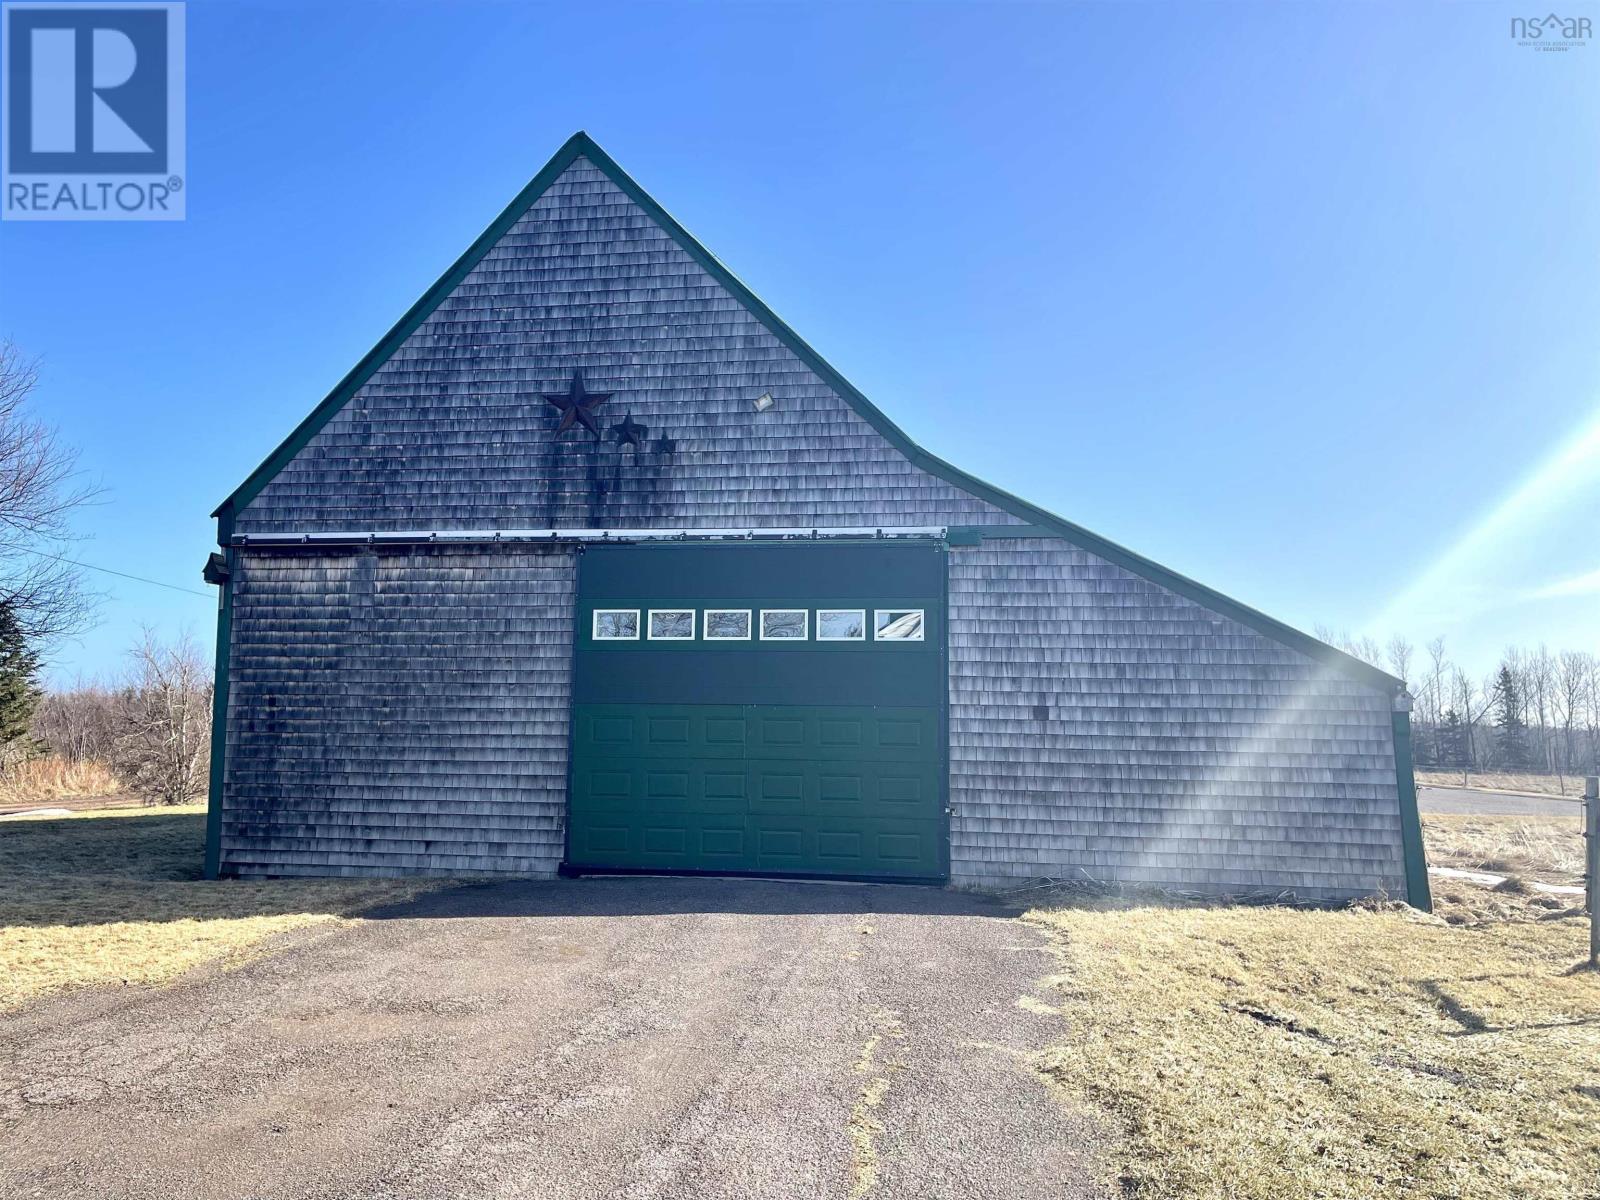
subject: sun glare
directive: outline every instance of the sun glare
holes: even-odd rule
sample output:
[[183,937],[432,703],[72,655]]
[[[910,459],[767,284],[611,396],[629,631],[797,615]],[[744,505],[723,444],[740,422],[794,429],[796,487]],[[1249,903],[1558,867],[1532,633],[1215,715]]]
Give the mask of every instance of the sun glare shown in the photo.
[[1501,556],[1535,535],[1542,524],[1586,488],[1600,487],[1600,416],[1598,412],[1482,519],[1421,572],[1384,609],[1363,626],[1377,636],[1404,629],[1427,628],[1457,620],[1497,603],[1570,594],[1558,583],[1529,589],[1503,588],[1497,583]]

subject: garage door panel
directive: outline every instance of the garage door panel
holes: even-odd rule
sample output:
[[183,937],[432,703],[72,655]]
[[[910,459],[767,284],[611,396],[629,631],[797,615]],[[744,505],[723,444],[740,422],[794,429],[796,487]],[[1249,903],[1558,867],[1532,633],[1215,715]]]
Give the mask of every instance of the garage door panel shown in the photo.
[[942,803],[936,773],[930,768],[917,772],[907,772],[900,764],[880,768],[873,780],[875,789],[871,798],[886,812],[899,817],[929,815],[935,815]]
[[574,706],[574,750],[587,759],[629,759],[642,756],[690,759],[736,758],[743,757],[748,719],[740,706],[604,704]]
[[756,711],[763,714],[749,722],[748,754],[763,758],[797,758],[816,761],[856,761],[866,756],[874,760],[893,759],[918,763],[938,754],[939,710],[934,708],[828,706],[774,706]]
[[820,767],[818,773],[818,792],[817,807],[819,812],[833,811],[840,812],[859,811],[865,800],[865,792],[862,775],[858,772],[843,774],[837,773],[837,768]]
[[634,748],[638,739],[635,719],[626,715],[598,714],[590,721],[588,729],[588,740],[595,746]]
[[582,763],[574,773],[571,782],[572,804],[575,811],[615,814],[635,811],[638,806],[641,789],[637,770],[630,764],[619,762],[614,765],[605,762],[595,763],[591,760]]
[[746,859],[746,845],[747,833],[741,820],[739,826],[709,825],[702,827],[699,833],[699,852],[702,860],[716,860],[725,861],[729,864],[728,869],[740,869],[732,864],[741,863]]
[[750,800],[750,810],[754,812],[801,812],[808,807],[807,801],[814,796],[814,787],[807,777],[809,773],[796,764],[756,763],[750,765],[750,776],[754,785]]
[[652,752],[660,753],[662,750],[680,746],[687,747],[692,744],[690,719],[686,716],[676,715],[647,718],[645,742]]
[[715,761],[698,763],[682,758],[652,758],[627,761],[611,759],[596,763],[586,761],[576,764],[572,786],[576,811],[655,813],[663,812],[743,813],[749,810],[751,778],[744,764]]
[[804,715],[791,715],[784,713],[768,713],[758,716],[756,723],[756,735],[753,748],[761,752],[774,753],[805,749],[810,739],[807,727],[808,721]]
[[930,731],[926,728],[929,723],[912,718],[884,718],[873,724],[873,731],[876,735],[878,749],[885,751],[906,750],[921,750],[927,746]]
[[705,743],[708,748],[736,748],[742,754],[748,735],[747,722],[743,716],[723,715],[713,715],[705,717],[704,732]]
[[751,818],[757,830],[755,870],[767,872],[930,878],[941,874],[942,833],[937,821],[862,820],[811,816],[794,818],[759,814]]
[[690,772],[678,764],[679,769],[646,769],[642,772],[643,780],[642,808],[649,813],[672,811],[686,812],[692,810]]
[[570,857],[574,864],[673,870],[751,870],[750,833],[745,815],[671,813],[645,816],[630,814],[626,822],[608,821],[600,814],[575,817],[570,833]]
[[819,831],[817,837],[817,858],[825,864],[838,864],[842,872],[855,873],[854,868],[860,864],[867,835],[858,829]]
[[629,765],[614,766],[602,764],[589,769],[585,776],[587,794],[597,799],[611,799],[623,804],[630,804],[637,791],[635,772]]
[[788,760],[753,760],[748,765],[750,784],[750,811],[786,812],[801,811],[814,815],[851,816],[863,817],[873,813],[898,819],[937,818],[943,810],[937,766],[931,764],[863,761],[816,763],[798,763]]
[[850,754],[858,753],[866,743],[868,720],[864,717],[835,716],[819,718],[817,744],[819,751],[840,750]]
[[612,855],[628,853],[630,827],[626,825],[608,825],[593,821],[574,831],[577,836],[575,842],[582,852],[589,855]]
[[648,824],[643,827],[641,849],[644,854],[655,856],[675,856],[680,859],[687,859],[689,847],[689,831],[681,825]]
[[922,876],[939,873],[940,833],[931,823],[920,827],[897,832],[879,831],[873,835],[864,873],[885,876],[907,875]]
[[700,771],[703,809],[707,811],[745,812],[748,808],[749,788],[749,778],[743,764],[720,764],[714,767],[705,767]]

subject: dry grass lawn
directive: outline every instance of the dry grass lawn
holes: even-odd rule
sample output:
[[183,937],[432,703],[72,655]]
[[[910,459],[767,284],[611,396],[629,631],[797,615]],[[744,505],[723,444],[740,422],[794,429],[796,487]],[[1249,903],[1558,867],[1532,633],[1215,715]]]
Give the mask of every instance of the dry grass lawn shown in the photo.
[[1417,771],[1415,778],[1418,785],[1440,787],[1467,787],[1532,793],[1544,795],[1565,795],[1571,797],[1581,797],[1585,780],[1580,776],[1559,777],[1554,775],[1523,773],[1490,773],[1451,771]]
[[104,764],[94,761],[72,762],[55,755],[47,755],[13,765],[0,773],[0,807],[18,807],[76,798],[110,796],[120,790],[120,783]]
[[1584,843],[1581,814],[1576,807],[1571,817],[1439,814],[1423,814],[1422,820],[1430,865],[1491,872],[1527,880],[1574,885],[1582,884]]
[[407,898],[436,883],[384,880],[203,881],[200,877],[205,818],[203,806],[92,811],[55,819],[16,820],[0,823],[0,1012],[65,988],[102,984],[158,984],[198,964],[247,953],[273,935],[311,924],[340,922],[364,907]]
[[[1111,1111],[1126,1129],[1129,1151],[1121,1170],[1124,1195],[1198,1200],[1423,1197],[1441,1200],[1591,1200],[1600,1194],[1600,975],[1586,969],[1587,921],[1565,900],[1517,892],[1434,885],[1439,916],[1425,916],[1393,904],[1333,911],[1164,905],[1086,899],[1037,909],[1027,917],[1051,933],[1062,962],[1055,984],[1066,1036],[1040,1065],[1069,1095]],[[1516,862],[1526,872],[1566,872],[1575,831],[1549,830],[1526,818],[1429,819],[1428,834],[1437,859]]]

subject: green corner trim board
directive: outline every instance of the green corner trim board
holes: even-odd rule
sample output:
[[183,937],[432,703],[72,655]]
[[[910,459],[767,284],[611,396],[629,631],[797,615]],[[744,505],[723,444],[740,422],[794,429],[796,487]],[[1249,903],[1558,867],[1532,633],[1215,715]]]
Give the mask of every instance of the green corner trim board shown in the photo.
[[227,721],[229,686],[229,661],[231,649],[232,597],[231,569],[233,553],[232,549],[223,551],[226,569],[219,577],[219,601],[216,644],[207,816],[203,872],[205,879],[217,879],[220,873],[223,790],[225,772]]
[[1431,894],[1417,800],[1417,792],[1414,775],[1410,715],[1408,711],[1395,711],[1392,715],[1403,854],[1408,904],[1424,912],[1432,912]]
[[1230,618],[1365,684],[1393,694],[1404,686],[1399,679],[1275,619],[963,471],[917,445],[679,223],[583,131],[570,138],[475,241],[293,431],[212,514],[218,521],[218,541],[225,546],[231,538],[234,514],[246,506],[373,375],[576,159],[585,158],[644,210],[712,277],[724,286],[796,356],[829,384],[865,421],[919,468],[1029,523],[1013,535],[1007,526],[983,529],[983,536],[1059,537],[1125,569]]

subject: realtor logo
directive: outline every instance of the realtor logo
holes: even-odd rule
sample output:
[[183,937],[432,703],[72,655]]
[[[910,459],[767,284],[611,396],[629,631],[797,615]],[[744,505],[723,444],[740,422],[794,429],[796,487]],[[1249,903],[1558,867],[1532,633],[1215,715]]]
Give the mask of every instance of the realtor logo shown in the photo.
[[1510,23],[1510,36],[1520,46],[1543,52],[1563,52],[1585,47],[1592,34],[1592,23],[1589,17],[1563,17],[1553,12],[1541,17],[1513,18]]
[[180,3],[73,4],[20,2],[3,4],[3,84],[0,101],[0,218],[15,220],[170,220],[184,217],[184,5]]

